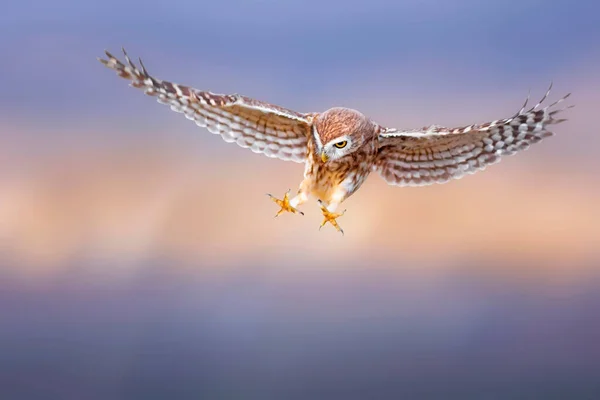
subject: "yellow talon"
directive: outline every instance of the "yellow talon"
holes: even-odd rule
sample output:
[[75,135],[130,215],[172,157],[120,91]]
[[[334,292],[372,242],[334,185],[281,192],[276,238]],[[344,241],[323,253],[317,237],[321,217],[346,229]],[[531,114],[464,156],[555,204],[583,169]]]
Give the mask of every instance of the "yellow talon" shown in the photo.
[[324,217],[324,219],[322,223],[319,228],[319,230],[329,222],[344,236],[344,232],[338,224],[336,220],[339,217],[343,215],[347,211],[345,210],[341,213],[332,213],[327,210],[327,209],[319,199],[319,203]]
[[304,213],[295,208],[290,205],[289,199],[289,195],[290,189],[288,189],[288,190],[285,194],[283,199],[281,200],[276,198],[270,194],[267,194],[273,201],[281,207],[281,208],[274,217],[277,217],[284,212],[299,213],[304,216]]

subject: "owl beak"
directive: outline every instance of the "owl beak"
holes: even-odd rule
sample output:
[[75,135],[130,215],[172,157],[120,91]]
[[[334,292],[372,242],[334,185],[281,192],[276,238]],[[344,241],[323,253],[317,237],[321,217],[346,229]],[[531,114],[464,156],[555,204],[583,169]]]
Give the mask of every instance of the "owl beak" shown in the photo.
[[321,159],[323,162],[323,163],[327,162],[329,157],[324,153],[326,152],[321,152]]

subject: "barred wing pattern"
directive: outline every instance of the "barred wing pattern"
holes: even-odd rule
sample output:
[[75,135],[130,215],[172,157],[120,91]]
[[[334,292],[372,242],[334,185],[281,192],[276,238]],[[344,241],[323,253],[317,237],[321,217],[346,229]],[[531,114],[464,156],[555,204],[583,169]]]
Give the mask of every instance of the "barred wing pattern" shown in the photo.
[[548,130],[548,125],[557,124],[566,120],[555,118],[556,114],[573,106],[551,111],[552,108],[566,99],[570,93],[554,103],[537,110],[550,93],[551,85],[545,95],[535,107],[526,111],[527,100],[519,112],[510,118],[486,123],[451,129],[437,126],[415,130],[400,130],[383,128],[379,137],[379,151],[374,169],[391,185],[406,186],[423,186],[435,183],[444,183],[452,179],[458,179],[467,174],[472,174],[500,161],[501,157],[514,154],[525,150],[532,144],[554,134]]
[[107,60],[98,57],[99,61],[107,67],[116,71],[118,76],[132,81],[130,86],[144,90],[145,94],[157,97],[157,102],[171,106],[171,110],[182,113],[201,127],[206,127],[211,133],[218,134],[227,142],[233,142],[256,153],[261,153],[270,157],[302,163],[306,160],[307,146],[307,136],[310,131],[310,116],[257,100],[236,94],[228,95],[212,93],[154,78],[148,73],[140,58],[140,69],[133,63],[123,48],[126,63],[121,62],[106,50]]

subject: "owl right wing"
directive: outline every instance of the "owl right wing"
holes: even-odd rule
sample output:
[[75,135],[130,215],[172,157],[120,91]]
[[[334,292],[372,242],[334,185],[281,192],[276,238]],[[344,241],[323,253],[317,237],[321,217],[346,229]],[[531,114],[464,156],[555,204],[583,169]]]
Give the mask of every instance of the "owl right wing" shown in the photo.
[[555,118],[556,114],[565,109],[551,111],[552,107],[565,100],[570,94],[541,109],[537,109],[549,94],[552,84],[543,98],[535,107],[525,111],[527,100],[518,113],[510,118],[456,128],[447,128],[439,126],[413,130],[399,130],[387,128],[380,128],[378,153],[374,167],[388,184],[402,186],[422,186],[437,183],[444,183],[452,179],[459,179],[468,173],[472,174],[500,161],[501,157],[525,150],[531,145],[553,134],[548,127],[566,120]]
[[108,60],[98,58],[99,61],[107,67],[116,71],[118,76],[132,81],[130,86],[144,90],[145,94],[157,97],[157,102],[171,106],[172,110],[183,114],[199,126],[207,128],[211,133],[218,134],[227,142],[233,142],[256,153],[261,153],[267,156],[301,163],[306,160],[308,134],[312,120],[311,114],[303,114],[274,105],[237,94],[227,95],[208,92],[166,81],[159,80],[149,75],[141,60],[139,68],[133,63],[123,48],[126,63],[122,62],[105,50]]

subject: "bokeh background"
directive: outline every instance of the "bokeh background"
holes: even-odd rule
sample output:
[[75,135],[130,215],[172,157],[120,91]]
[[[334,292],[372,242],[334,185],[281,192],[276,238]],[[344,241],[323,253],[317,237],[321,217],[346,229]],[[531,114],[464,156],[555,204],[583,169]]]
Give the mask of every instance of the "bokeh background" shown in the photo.
[[[598,113],[600,105],[600,5],[592,0],[471,0],[271,1],[115,1],[32,0],[3,2],[0,25],[0,399],[309,399],[366,398],[415,399],[600,399],[600,180]],[[571,91],[569,121],[554,128],[557,135],[478,174],[444,185],[416,188],[389,187],[375,174],[345,205],[349,212],[340,220],[345,238],[329,227],[319,232],[320,212],[315,202],[304,204],[305,217],[286,215],[274,220],[275,206],[264,193],[282,194],[301,182],[303,166],[267,158],[227,143],[133,89],[96,61],[105,48],[117,54],[123,45],[157,77],[221,93],[240,93],[302,111],[319,111],[338,104],[358,109],[387,127],[411,128],[434,124],[455,126],[507,117],[519,109],[529,89],[536,101],[554,80],[553,100]]]

